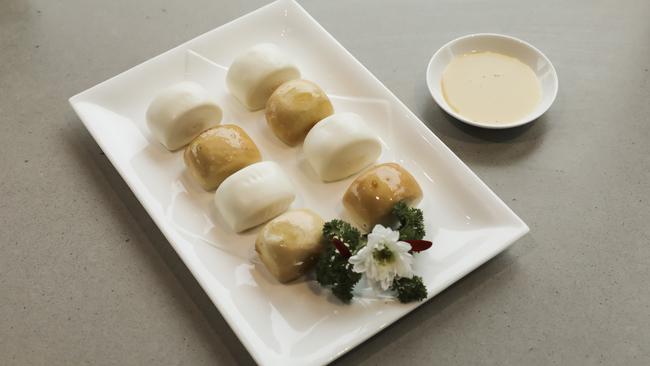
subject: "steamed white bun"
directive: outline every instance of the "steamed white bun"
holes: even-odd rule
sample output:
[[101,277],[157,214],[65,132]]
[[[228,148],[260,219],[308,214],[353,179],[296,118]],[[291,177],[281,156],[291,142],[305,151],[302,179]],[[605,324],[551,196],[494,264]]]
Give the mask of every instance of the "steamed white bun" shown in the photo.
[[319,122],[310,130],[305,139],[303,147],[307,160],[322,180],[327,182],[343,179],[360,171],[374,162],[381,155],[381,143],[378,137],[359,115],[352,113],[337,113],[326,118]]
[[223,181],[216,191],[215,196],[215,205],[231,229],[240,232],[263,223],[286,211],[295,198],[294,187],[277,163],[267,161],[253,164],[246,167],[231,175]]
[[146,115],[147,124],[152,135],[169,150],[176,150],[186,145],[203,131],[220,123],[222,118],[222,110],[210,97],[207,91],[199,84],[192,82],[181,82],[164,89],[157,94],[149,106]]
[[286,81],[300,78],[300,71],[277,45],[269,43],[264,43],[253,46],[234,59],[227,73],[226,84],[231,93],[249,110],[258,110],[264,108],[268,99],[275,89]]

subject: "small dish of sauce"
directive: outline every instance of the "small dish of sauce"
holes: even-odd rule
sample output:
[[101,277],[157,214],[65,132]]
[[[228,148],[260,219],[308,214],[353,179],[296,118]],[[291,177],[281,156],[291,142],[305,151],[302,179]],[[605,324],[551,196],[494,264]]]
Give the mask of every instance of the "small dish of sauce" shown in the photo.
[[433,99],[447,113],[462,122],[479,127],[494,129],[504,129],[523,125],[532,122],[549,109],[556,97],[558,89],[558,81],[556,72],[551,62],[541,51],[524,41],[505,35],[483,33],[464,36],[451,41],[440,48],[432,57],[427,67],[426,82]]
[[452,59],[443,72],[441,82],[442,91],[445,99],[454,111],[470,120],[487,123],[502,124],[509,124],[525,117],[535,110],[541,99],[541,89],[539,81],[534,71],[527,65],[516,58],[493,52],[486,51],[469,53],[457,56]]

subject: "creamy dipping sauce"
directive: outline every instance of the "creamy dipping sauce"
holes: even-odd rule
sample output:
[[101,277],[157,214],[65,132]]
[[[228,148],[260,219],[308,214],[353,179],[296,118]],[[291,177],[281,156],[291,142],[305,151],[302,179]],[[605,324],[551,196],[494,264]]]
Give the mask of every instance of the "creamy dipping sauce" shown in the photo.
[[464,117],[472,121],[497,124],[506,124],[514,122],[526,116],[535,109],[541,98],[541,89],[539,81],[534,71],[527,65],[516,58],[492,52],[478,52],[461,55],[454,58],[445,69],[442,76],[441,85],[444,97],[453,110]]

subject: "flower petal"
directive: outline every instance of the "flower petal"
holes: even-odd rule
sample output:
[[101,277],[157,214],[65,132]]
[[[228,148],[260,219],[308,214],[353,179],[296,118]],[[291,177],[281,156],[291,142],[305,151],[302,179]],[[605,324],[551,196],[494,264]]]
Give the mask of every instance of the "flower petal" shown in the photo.
[[[413,257],[409,252],[412,248],[410,244],[399,240],[399,232],[380,225],[376,225],[368,236],[367,244],[362,248],[353,256],[347,260],[353,265],[353,271],[365,274],[366,278],[371,285],[380,288],[385,291],[391,287],[396,276],[410,278],[412,278],[413,274],[412,265]],[[392,260],[388,261],[377,260],[374,254],[376,250],[387,250],[392,253]]]

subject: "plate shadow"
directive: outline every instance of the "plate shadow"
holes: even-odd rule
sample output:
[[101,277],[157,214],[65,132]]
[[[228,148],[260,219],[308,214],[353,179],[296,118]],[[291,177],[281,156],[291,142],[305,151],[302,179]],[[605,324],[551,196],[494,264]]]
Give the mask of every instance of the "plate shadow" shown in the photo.
[[449,147],[463,160],[471,165],[502,166],[513,164],[524,159],[540,147],[547,132],[551,125],[545,114],[534,121],[525,125],[508,129],[496,130],[486,129],[466,124],[456,119],[445,112],[434,102],[425,86],[421,86],[417,94],[422,96],[418,101],[416,111],[423,122]]

